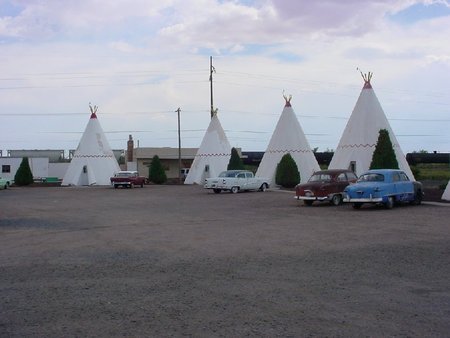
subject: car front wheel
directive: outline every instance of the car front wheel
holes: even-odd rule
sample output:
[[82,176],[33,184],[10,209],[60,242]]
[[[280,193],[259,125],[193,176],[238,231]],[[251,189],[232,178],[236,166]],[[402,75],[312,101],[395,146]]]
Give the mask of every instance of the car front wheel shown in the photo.
[[236,193],[239,191],[239,187],[235,186],[234,186],[231,188],[231,192],[235,194]]
[[337,206],[341,204],[342,200],[342,196],[340,194],[336,194],[332,196],[331,203],[335,206]]
[[267,190],[268,186],[266,183],[263,183],[260,188],[259,190],[263,192],[265,192]]
[[394,198],[393,196],[389,196],[386,203],[385,202],[385,207],[388,209],[392,209],[394,205]]

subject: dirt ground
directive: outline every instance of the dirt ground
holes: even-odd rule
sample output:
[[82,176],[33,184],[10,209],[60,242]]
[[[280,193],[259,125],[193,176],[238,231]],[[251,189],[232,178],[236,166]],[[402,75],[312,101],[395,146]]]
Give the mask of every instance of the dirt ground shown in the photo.
[[349,205],[334,207],[324,204],[307,207],[297,204],[292,192],[280,191],[212,194],[197,186],[179,186],[173,185],[126,189],[98,188],[13,188],[0,192],[0,337],[234,337],[251,336],[266,337],[363,336],[444,337],[450,335],[450,207],[431,204],[397,206],[391,210],[369,206],[354,211]]

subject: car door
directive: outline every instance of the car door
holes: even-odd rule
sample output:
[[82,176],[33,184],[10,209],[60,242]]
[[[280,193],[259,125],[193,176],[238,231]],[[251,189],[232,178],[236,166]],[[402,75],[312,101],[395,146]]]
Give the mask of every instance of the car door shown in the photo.
[[246,176],[244,172],[240,172],[242,173],[238,173],[236,177],[237,179],[237,184],[240,188],[240,190],[244,190],[248,189],[247,186],[248,184]]
[[247,184],[247,189],[252,190],[258,189],[259,188],[258,184],[258,180],[255,178],[251,172],[247,172],[246,174]]
[[413,184],[409,179],[407,175],[403,172],[400,172],[399,174],[400,178],[400,182],[402,186],[402,190],[404,197],[403,195],[403,200],[410,200],[414,198],[414,188]]
[[334,193],[339,193],[343,192],[343,191],[348,184],[348,180],[346,174],[344,173],[340,173],[340,174],[336,176],[336,181],[334,185],[333,192]]

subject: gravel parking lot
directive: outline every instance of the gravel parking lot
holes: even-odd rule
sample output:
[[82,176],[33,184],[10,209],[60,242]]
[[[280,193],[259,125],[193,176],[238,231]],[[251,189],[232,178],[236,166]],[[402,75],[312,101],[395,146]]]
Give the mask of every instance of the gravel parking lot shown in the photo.
[[442,337],[450,335],[450,207],[425,204],[418,206],[400,206],[391,210],[375,207],[354,210],[348,205],[333,207],[324,204],[311,207],[299,206],[292,192],[279,191],[212,194],[197,186],[179,186],[173,185],[129,189],[95,188],[13,188],[0,192],[0,337],[161,337],[180,336],[211,337],[336,336],[347,337],[377,336]]

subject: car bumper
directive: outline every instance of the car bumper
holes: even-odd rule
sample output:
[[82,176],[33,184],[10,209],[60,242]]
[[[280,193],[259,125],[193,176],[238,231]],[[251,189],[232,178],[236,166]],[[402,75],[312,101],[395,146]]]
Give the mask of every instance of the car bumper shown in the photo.
[[383,202],[383,198],[382,197],[378,197],[360,198],[356,198],[344,197],[343,200],[343,202],[352,203],[379,203]]
[[295,196],[294,198],[298,200],[318,201],[328,201],[330,200],[329,196],[320,197],[318,196]]

